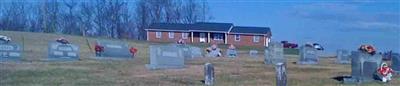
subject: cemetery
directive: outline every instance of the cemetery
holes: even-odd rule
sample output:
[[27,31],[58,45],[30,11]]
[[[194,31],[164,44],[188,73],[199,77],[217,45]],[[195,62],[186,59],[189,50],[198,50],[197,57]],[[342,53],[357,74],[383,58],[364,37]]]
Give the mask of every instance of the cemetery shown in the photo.
[[[229,58],[226,52],[229,45],[218,45],[216,49],[220,49],[222,52],[216,52],[222,56],[218,57],[207,58],[207,53],[206,49],[213,45],[186,45],[164,44],[136,41],[124,41],[125,43],[118,47],[114,45],[110,45],[112,49],[108,55],[114,55],[123,52],[125,56],[132,58],[127,45],[132,45],[139,50],[135,56],[135,60],[101,61],[90,58],[96,56],[94,47],[100,39],[71,36],[64,36],[71,45],[57,43],[53,41],[61,35],[51,34],[16,32],[1,32],[0,33],[13,38],[12,42],[20,44],[21,59],[20,63],[0,63],[0,84],[23,86],[28,86],[33,84],[42,85],[74,85],[97,86],[134,85],[145,86],[164,85],[170,86],[183,85],[203,85],[226,86],[236,86],[240,85],[251,86],[265,85],[280,86],[322,86],[326,85],[331,86],[353,84],[352,81],[357,81],[356,83],[365,86],[374,86],[387,85],[396,86],[400,83],[399,76],[395,75],[390,82],[384,83],[377,80],[373,80],[371,73],[377,68],[381,66],[380,62],[387,62],[389,66],[395,71],[399,72],[399,59],[398,55],[393,55],[392,60],[388,61],[379,60],[379,54],[372,55],[363,53],[355,52],[357,50],[347,50],[350,54],[342,55],[351,57],[349,64],[336,64],[339,58],[335,57],[315,59],[311,54],[311,60],[300,60],[306,62],[316,62],[319,64],[307,65],[298,65],[301,55],[294,53],[286,53],[287,49],[283,49],[281,44],[272,42],[268,48],[235,46],[238,55],[234,58]],[[46,52],[62,52],[64,56],[56,58],[67,58],[68,54],[71,50],[78,53],[72,54],[68,56],[75,56],[81,60],[66,63],[60,62],[42,62],[41,59],[51,57]],[[351,77],[344,78],[342,82],[331,78],[344,75]],[[256,50],[260,58],[253,58],[252,55]],[[22,37],[17,34],[28,34],[33,37]],[[101,42],[100,44],[106,48],[108,45]],[[125,48],[120,52],[115,52],[121,48]],[[275,64],[266,64],[266,62],[270,62]],[[312,52],[302,52],[305,53],[312,54]],[[103,53],[100,57],[108,54]],[[0,49],[7,50],[5,48],[0,47]],[[23,40],[16,38],[24,38]],[[302,53],[301,49],[298,53]],[[54,53],[60,55],[60,53]]]

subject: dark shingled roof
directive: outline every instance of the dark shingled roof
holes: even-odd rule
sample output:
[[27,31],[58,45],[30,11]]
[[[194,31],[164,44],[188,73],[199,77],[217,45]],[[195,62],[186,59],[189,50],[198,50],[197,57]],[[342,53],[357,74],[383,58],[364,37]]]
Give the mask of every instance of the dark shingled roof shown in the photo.
[[232,28],[231,33],[235,33],[250,34],[266,34],[272,31],[270,29],[269,27],[250,27],[240,26],[236,26]]
[[213,31],[218,32],[228,32],[229,30],[233,25],[232,23],[217,23],[203,22],[199,22],[194,24],[189,24],[171,23],[156,23],[152,24],[147,28],[149,29],[166,30],[172,30],[177,31],[175,30],[182,31],[188,31],[205,32],[209,32]]
[[174,23],[153,23],[155,24],[151,24],[148,28],[149,29],[153,29],[168,30],[175,30],[184,31],[188,31],[192,26],[192,24],[188,24]]
[[224,32],[228,32],[229,30],[233,25],[232,23],[216,23],[202,22],[198,22],[197,24],[196,22],[191,30],[194,31],[213,31]]

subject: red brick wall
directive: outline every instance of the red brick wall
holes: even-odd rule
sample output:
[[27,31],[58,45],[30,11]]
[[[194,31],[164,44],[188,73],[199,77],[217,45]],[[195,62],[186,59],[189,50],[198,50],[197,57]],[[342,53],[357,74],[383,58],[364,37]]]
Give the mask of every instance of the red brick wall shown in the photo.
[[235,39],[234,34],[228,34],[228,44],[232,44],[242,46],[264,46],[265,41],[265,37],[264,36],[260,36],[259,42],[253,42],[253,35],[240,35],[240,41],[235,41]]
[[[169,38],[169,36],[168,32],[162,32],[161,38],[156,38],[156,32],[154,31],[150,31],[146,32],[148,33],[148,41],[157,42],[176,42],[180,39],[182,39],[182,32],[174,32],[174,38]],[[190,43],[191,42],[190,38],[190,34],[189,32],[188,37],[189,38],[183,40],[187,43]]]

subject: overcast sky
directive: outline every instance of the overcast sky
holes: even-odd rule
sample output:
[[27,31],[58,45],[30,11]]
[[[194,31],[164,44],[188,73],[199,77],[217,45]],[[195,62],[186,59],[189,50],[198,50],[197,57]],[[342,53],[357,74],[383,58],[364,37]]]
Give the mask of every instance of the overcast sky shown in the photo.
[[356,50],[360,44],[371,44],[376,46],[380,51],[393,50],[399,53],[400,49],[400,2],[395,0],[378,1],[356,0],[333,1],[299,0],[288,0],[284,1],[278,0],[208,0],[211,12],[214,17],[212,21],[217,22],[230,22],[236,25],[247,26],[271,27],[274,41],[289,40],[287,41],[303,44],[307,42],[317,42],[323,45],[329,51],[334,51],[337,49],[341,49]]

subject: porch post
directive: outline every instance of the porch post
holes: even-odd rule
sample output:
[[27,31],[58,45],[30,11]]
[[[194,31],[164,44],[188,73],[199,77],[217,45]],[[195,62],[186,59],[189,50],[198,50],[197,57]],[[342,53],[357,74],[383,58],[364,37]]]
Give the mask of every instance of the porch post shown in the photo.
[[210,39],[211,37],[210,36],[210,32],[208,32],[208,41],[206,42],[210,43]]
[[193,36],[193,32],[191,32],[191,43],[193,43],[193,38],[194,40]]
[[229,34],[225,33],[225,42],[224,40],[225,44],[228,44],[228,35]]

